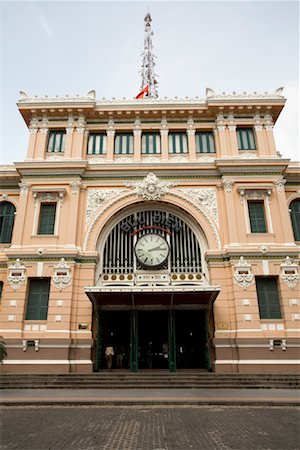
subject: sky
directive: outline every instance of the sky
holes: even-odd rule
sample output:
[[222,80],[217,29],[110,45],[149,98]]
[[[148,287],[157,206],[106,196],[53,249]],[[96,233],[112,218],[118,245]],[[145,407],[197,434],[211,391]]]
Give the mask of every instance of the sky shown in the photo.
[[141,79],[139,74],[144,35],[144,17],[148,10],[152,17],[153,41],[159,85],[159,97],[205,97],[205,87],[210,87],[217,93],[228,92],[273,92],[283,85],[287,103],[274,128],[277,149],[284,157],[299,161],[299,1],[175,1],[56,1],[21,1],[1,0],[1,71],[0,164],[9,164],[25,160],[29,135],[27,128],[16,106],[20,91],[24,91],[31,96],[82,95],[95,88],[97,98],[134,98],[139,91]]

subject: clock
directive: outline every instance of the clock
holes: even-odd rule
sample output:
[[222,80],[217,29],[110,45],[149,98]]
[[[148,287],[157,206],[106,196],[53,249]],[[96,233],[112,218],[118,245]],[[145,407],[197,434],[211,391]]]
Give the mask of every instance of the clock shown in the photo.
[[169,246],[166,240],[160,235],[151,233],[141,236],[136,243],[135,248],[135,254],[137,259],[141,265],[147,268],[156,268],[162,266],[167,259],[169,254]]

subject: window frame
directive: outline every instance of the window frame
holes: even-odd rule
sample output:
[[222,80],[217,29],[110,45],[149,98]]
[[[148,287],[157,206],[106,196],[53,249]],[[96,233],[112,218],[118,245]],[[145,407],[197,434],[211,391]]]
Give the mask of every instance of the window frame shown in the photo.
[[[49,302],[51,286],[51,278],[49,277],[29,277],[28,280],[26,300],[25,317],[25,321],[47,321],[48,319],[49,306]],[[47,284],[48,288],[46,293],[44,293],[47,297],[46,302],[47,303],[43,305],[39,305],[39,317],[35,318],[32,318],[32,311],[30,316],[29,312],[31,307],[31,311],[33,308],[33,305],[29,305],[30,301],[32,301],[30,297],[30,295],[34,295],[35,293],[31,291],[31,287],[33,283],[38,281],[42,281],[47,282]],[[45,309],[44,314],[41,314],[41,309]],[[46,283],[44,283],[45,285],[46,287]]]
[[[216,154],[215,140],[213,131],[207,130],[197,130],[195,134],[195,144],[196,154],[200,155],[205,154],[203,155],[212,154]],[[206,148],[210,151],[203,151],[203,142],[201,138],[200,140],[200,135],[205,136],[206,136]],[[209,137],[211,137],[212,141],[213,151],[211,151]]]
[[[107,133],[105,132],[90,132],[88,136],[87,143],[87,155],[89,156],[106,155],[107,153]],[[100,146],[99,150],[102,150],[98,152],[97,153],[96,143],[96,139],[98,136],[102,138],[100,141]],[[93,140],[92,147],[92,151],[90,154],[89,150],[90,144],[90,140]]]
[[[4,206],[12,205],[10,206],[11,210],[11,213],[9,214],[4,215],[4,210],[2,215],[0,215],[0,243],[3,244],[11,244],[13,234],[14,226],[16,211],[16,206],[12,202],[5,200],[0,202],[0,212],[6,207]],[[4,230],[6,235],[8,235],[8,236],[7,240],[3,241],[3,238]],[[9,222],[5,229],[4,229],[5,224],[5,220]]]
[[[161,137],[159,132],[144,132],[142,133],[141,142],[141,154],[144,155],[156,155],[161,154]],[[156,150],[152,152],[149,151],[149,137],[151,136],[156,139],[153,139],[153,143],[156,142],[153,146],[153,150]],[[145,150],[143,149],[144,145],[144,140],[146,140],[145,145]]]
[[[189,153],[188,140],[187,134],[186,131],[172,131],[168,133],[168,151],[169,155],[186,155]],[[175,140],[176,136],[179,136],[180,144],[179,153],[177,150],[176,152],[176,147]],[[170,144],[171,138],[172,140],[172,147]],[[185,139],[180,139],[180,138],[184,138]],[[186,152],[185,150],[186,147]]]
[[[299,242],[300,240],[300,199],[296,198],[292,200],[289,205],[289,209],[291,221],[293,232],[295,242]],[[299,208],[299,211],[293,211],[292,209],[295,203],[296,204],[297,204]],[[298,216],[295,215],[298,214]]]
[[[134,137],[132,133],[120,132],[115,134],[114,141],[114,155],[118,156],[121,155],[133,155],[134,153]],[[122,142],[124,137],[126,137],[126,152],[120,151],[117,152],[117,148],[116,145],[117,139],[123,138],[120,141],[120,145],[119,150],[121,149],[122,151],[122,147],[123,143]]]
[[[255,131],[253,127],[237,127],[236,133],[237,133],[238,150],[241,151],[253,151],[257,150],[257,145],[255,135]],[[245,147],[245,140],[243,136],[242,135],[243,131],[245,133],[246,131],[246,136],[247,144]],[[251,131],[253,143],[253,148],[251,145],[251,140],[249,137]]]
[[[255,279],[256,291],[259,313],[260,320],[282,320],[283,316],[282,312],[283,312],[280,292],[279,287],[279,281],[278,276],[256,276]],[[276,290],[269,290],[266,302],[263,306],[261,293],[262,289],[258,285],[260,282],[267,281],[274,281],[276,286]],[[275,314],[274,314],[269,310],[276,307],[277,309]],[[276,306],[275,302],[272,302],[276,296]],[[277,312],[278,317],[273,317],[275,316]],[[263,309],[267,309],[266,313]],[[274,292],[277,294],[274,297]],[[266,286],[264,289],[266,290]]]
[[[251,234],[260,234],[260,233],[264,234],[268,233],[268,224],[266,210],[265,200],[257,200],[247,199],[247,204],[249,229]],[[251,220],[251,216],[250,207],[253,204],[260,204],[262,205],[262,209],[264,222],[264,230],[256,230],[252,229],[254,228],[255,220],[258,221],[257,217],[252,217],[253,220]]]
[[[40,204],[39,218],[37,230],[37,235],[48,236],[56,235],[55,234],[56,215],[57,213],[57,202],[53,201],[54,202],[43,202],[43,200]],[[54,205],[55,207],[53,217],[53,224],[52,226],[53,232],[49,233],[50,232],[41,232],[41,224],[43,218],[43,220],[46,219],[42,217],[43,209],[43,207],[47,207],[52,206]]]
[[[65,142],[66,130],[49,130],[48,137],[46,153],[64,153],[65,149]],[[60,136],[59,150],[57,152],[55,149],[56,144],[57,136]],[[52,136],[54,141],[52,145],[52,147],[55,150],[49,149],[50,143]]]

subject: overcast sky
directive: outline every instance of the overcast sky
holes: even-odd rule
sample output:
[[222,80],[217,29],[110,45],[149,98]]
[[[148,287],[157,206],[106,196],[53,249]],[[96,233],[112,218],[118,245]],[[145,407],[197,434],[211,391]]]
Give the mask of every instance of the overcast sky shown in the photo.
[[299,111],[299,1],[241,1],[235,2],[219,1],[170,2],[64,1],[55,2],[39,1],[1,1],[2,40],[1,51],[1,165],[25,160],[28,140],[28,130],[16,106],[20,89],[31,95],[85,95],[90,89],[95,89],[97,98],[134,98],[139,90],[141,81],[139,73],[144,34],[144,17],[148,8],[152,16],[154,52],[157,57],[156,72],[159,76],[159,97],[205,97],[205,87],[211,87],[216,93],[227,92],[273,92],[282,85],[288,102],[275,127],[277,147],[284,157],[299,160],[299,138],[298,133]]

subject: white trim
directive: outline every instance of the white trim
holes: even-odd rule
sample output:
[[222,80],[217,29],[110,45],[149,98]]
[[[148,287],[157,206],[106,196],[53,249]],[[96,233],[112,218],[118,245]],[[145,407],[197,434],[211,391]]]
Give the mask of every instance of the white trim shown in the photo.
[[296,360],[281,360],[277,359],[279,360],[217,360],[216,359],[215,364],[238,364],[242,365],[251,364],[260,365],[265,364],[269,365],[290,364],[300,364],[300,360],[294,359]]
[[[269,344],[267,343],[265,344],[239,344],[235,345],[223,344],[215,344],[215,347],[222,348],[269,348]],[[300,344],[290,344],[290,346],[287,342],[287,347],[290,348],[300,348]],[[277,338],[280,339],[282,338]]]
[[93,364],[91,360],[40,360],[29,360],[23,359],[25,360],[5,360],[4,359],[3,364],[13,365],[11,364],[22,365],[27,365],[27,364],[31,365],[36,364],[36,365],[41,364],[39,365],[54,364]]
[[260,332],[264,331],[260,328],[258,329],[240,329],[234,330],[236,329],[226,330],[216,330],[215,333],[221,333],[219,332],[223,333],[240,332]]
[[[83,345],[72,344],[68,345],[64,344],[41,344],[40,343],[39,348],[86,348],[90,349],[92,345],[87,345],[81,344]],[[9,345],[11,344],[9,344],[5,347],[10,348],[23,348],[22,345],[16,344]],[[25,340],[29,340],[31,339],[27,339]]]

